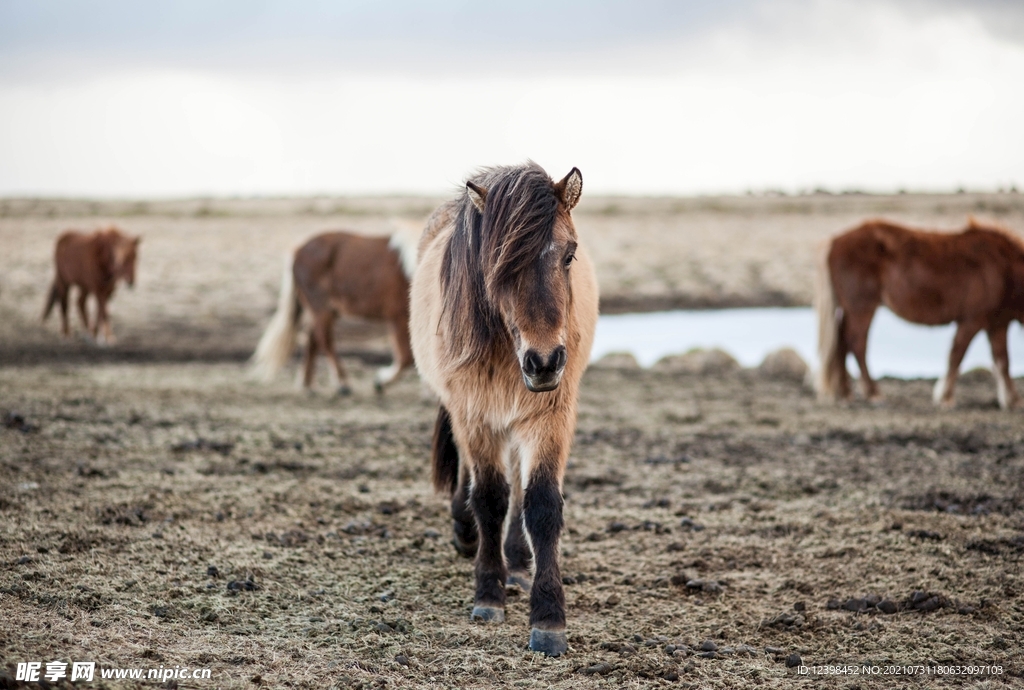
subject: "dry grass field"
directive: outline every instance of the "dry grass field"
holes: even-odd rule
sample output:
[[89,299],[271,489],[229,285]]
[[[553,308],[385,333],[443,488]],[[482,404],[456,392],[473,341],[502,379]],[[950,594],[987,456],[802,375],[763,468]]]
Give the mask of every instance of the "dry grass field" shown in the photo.
[[[799,381],[766,378],[751,369],[704,375],[594,366],[584,378],[579,428],[566,479],[566,524],[561,556],[569,613],[569,654],[552,660],[529,653],[526,598],[512,596],[503,626],[471,624],[472,565],[450,547],[447,503],[430,490],[427,452],[435,411],[412,374],[381,398],[371,392],[372,366],[387,357],[379,330],[359,323],[346,326],[340,340],[356,389],[349,399],[298,393],[289,375],[268,386],[245,380],[244,364],[275,302],[284,251],[315,230],[344,227],[379,233],[427,215],[432,199],[309,199],[149,202],[0,201],[0,600],[0,687],[16,687],[15,664],[27,661],[95,661],[101,668],[210,668],[211,680],[177,680],[180,688],[805,687],[799,665],[901,666],[996,665],[1002,673],[978,677],[834,676],[825,681],[835,687],[1012,687],[1024,683],[1024,424],[1019,412],[999,411],[990,375],[966,375],[955,411],[932,408],[929,381],[882,381],[885,405],[820,406]],[[590,199],[576,217],[597,261],[606,309],[808,303],[816,242],[868,215],[955,229],[971,212],[1024,231],[1024,197],[1008,195],[751,197],[712,199]],[[56,323],[37,324],[50,276],[52,240],[62,229],[110,222],[144,235],[137,288],[119,291],[112,305],[119,345],[107,349],[58,339]],[[156,681],[97,681],[80,687],[157,687]]]
[[[0,363],[36,361],[53,357],[55,317],[44,330],[37,323],[52,276],[53,242],[67,228],[90,229],[111,223],[144,237],[135,291],[121,289],[112,304],[114,325],[122,345],[115,360],[240,359],[250,352],[276,301],[284,255],[305,238],[321,230],[346,228],[370,234],[388,234],[404,224],[421,224],[439,200],[420,198],[321,198],[313,199],[228,199],[152,202],[0,200]],[[957,230],[971,213],[1024,232],[1024,194],[929,195],[812,195],[796,197],[619,198],[584,198],[574,214],[597,266],[604,312],[739,306],[780,306],[810,304],[816,249],[824,239],[869,217],[882,216],[926,227]],[[354,337],[357,351],[366,328],[343,333],[341,348]],[[61,345],[61,356],[96,357],[85,345],[83,354]]]

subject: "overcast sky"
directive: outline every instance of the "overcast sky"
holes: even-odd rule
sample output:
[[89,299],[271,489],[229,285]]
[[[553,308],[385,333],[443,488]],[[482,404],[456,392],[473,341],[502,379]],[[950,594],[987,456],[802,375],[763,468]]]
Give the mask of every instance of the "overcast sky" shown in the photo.
[[171,2],[3,0],[0,4],[0,195],[28,194],[119,197],[244,194],[444,193],[476,166],[535,159],[557,177],[578,165],[588,192],[640,194],[738,193],[771,189],[954,190],[1024,186],[1024,2],[992,0],[664,0],[487,3],[455,1],[423,2],[181,1]]

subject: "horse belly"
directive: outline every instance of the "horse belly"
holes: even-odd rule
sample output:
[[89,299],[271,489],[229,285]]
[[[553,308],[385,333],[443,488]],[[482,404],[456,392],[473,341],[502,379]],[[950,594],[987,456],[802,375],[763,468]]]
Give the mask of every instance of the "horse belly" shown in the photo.
[[924,325],[942,325],[958,320],[962,312],[963,285],[949,280],[946,276],[920,266],[893,264],[883,273],[882,303],[901,319]]

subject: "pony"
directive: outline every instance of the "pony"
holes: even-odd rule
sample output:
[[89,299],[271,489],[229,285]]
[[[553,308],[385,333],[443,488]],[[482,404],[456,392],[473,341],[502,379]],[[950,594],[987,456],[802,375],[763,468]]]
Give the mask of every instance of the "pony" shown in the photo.
[[570,213],[580,198],[583,177],[575,167],[557,184],[534,162],[521,165],[483,169],[474,174],[458,196],[435,211],[420,242],[420,263],[411,287],[410,325],[418,372],[440,400],[431,451],[433,487],[450,497],[455,547],[462,555],[475,558],[475,593],[471,621],[503,622],[507,585],[517,585],[530,595],[530,650],[557,657],[567,649],[565,601],[558,560],[558,545],[563,523],[562,481],[575,430],[580,381],[588,361],[598,314],[598,291],[594,268],[576,232]]
[[292,355],[303,311],[311,313],[302,377],[303,385],[308,391],[312,387],[318,351],[325,354],[333,366],[331,370],[333,385],[339,395],[350,395],[347,375],[335,351],[333,327],[337,315],[358,317],[387,322],[393,355],[393,364],[376,371],[374,389],[380,394],[414,363],[409,337],[408,308],[409,284],[415,268],[417,231],[414,238],[409,232],[397,232],[389,237],[375,237],[340,231],[320,234],[307,241],[286,258],[277,310],[262,336],[251,360],[253,374],[265,381],[270,381]]
[[[56,276],[51,286],[42,319],[45,323],[55,304],[60,303],[63,336],[69,338],[68,299],[71,286],[78,287],[78,311],[84,327],[94,340],[99,342],[99,329],[103,329],[103,344],[111,345],[116,342],[106,305],[112,297],[118,280],[124,280],[130,288],[134,286],[136,264],[141,237],[125,235],[115,225],[88,234],[72,230],[62,233],[57,240],[55,250]],[[97,306],[96,318],[90,326],[86,300],[90,294],[95,294]]]
[[848,398],[851,394],[846,355],[852,351],[859,365],[865,398],[875,401],[881,398],[877,384],[867,371],[866,354],[868,331],[875,311],[881,303],[907,321],[928,325],[957,324],[946,374],[937,381],[932,398],[937,405],[952,407],[960,363],[972,339],[982,329],[987,333],[992,353],[999,405],[1005,409],[1021,403],[1009,371],[1007,331],[1010,322],[1024,318],[1024,242],[1005,228],[983,224],[972,218],[965,229],[957,233],[927,232],[876,218],[831,239],[820,258],[815,297],[819,326],[819,352],[821,364],[817,386],[821,399]]

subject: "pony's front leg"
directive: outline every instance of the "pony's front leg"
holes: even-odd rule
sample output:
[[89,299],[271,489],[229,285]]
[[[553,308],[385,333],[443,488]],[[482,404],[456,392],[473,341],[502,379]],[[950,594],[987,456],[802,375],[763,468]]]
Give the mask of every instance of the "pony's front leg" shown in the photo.
[[503,529],[509,504],[510,488],[505,474],[498,439],[487,433],[486,438],[478,438],[468,449],[473,461],[471,466],[472,482],[469,502],[477,521],[478,543],[475,566],[476,589],[471,619],[487,622],[504,622],[505,592],[507,571],[502,552]]
[[532,546],[535,568],[530,599],[530,622],[531,626],[530,649],[551,656],[559,656],[567,650],[565,599],[558,560],[559,539],[563,526],[563,503],[561,484],[565,463],[564,453],[554,451],[538,455],[528,470],[529,479],[524,493],[523,508],[524,523]]
[[[97,316],[93,326],[93,336],[97,343],[107,346],[115,344],[115,340],[110,321],[110,317],[107,308],[107,298],[97,293]],[[103,341],[100,343],[99,336],[102,328]]]
[[113,331],[111,318],[109,312],[104,309],[104,321],[103,325],[104,341],[106,345],[111,346],[116,344],[117,339]]

